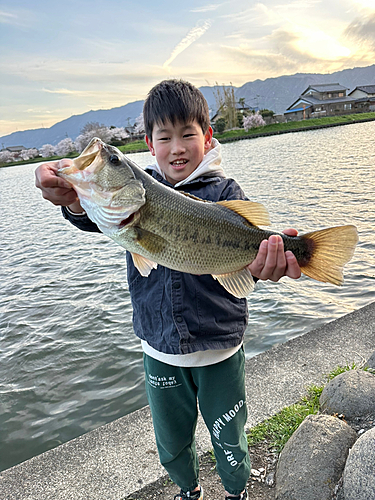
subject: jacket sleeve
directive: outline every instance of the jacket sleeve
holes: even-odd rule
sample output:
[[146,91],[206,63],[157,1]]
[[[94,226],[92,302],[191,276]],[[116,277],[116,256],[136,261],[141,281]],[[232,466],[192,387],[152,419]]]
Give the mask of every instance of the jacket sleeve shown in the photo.
[[65,219],[66,219],[75,226],[79,229],[84,231],[101,233],[101,232],[96,224],[90,220],[86,214],[74,214],[69,211],[66,207],[62,207],[62,213]]

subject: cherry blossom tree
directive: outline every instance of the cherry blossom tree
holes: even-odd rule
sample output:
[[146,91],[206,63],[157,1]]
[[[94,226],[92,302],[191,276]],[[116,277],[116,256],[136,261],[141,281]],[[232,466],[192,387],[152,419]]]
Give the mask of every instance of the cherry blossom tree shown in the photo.
[[55,155],[55,146],[54,146],[50,144],[46,144],[42,146],[39,151],[42,158],[47,158]]
[[75,151],[76,149],[75,144],[72,140],[71,138],[66,138],[62,140],[55,146],[55,154],[59,156],[65,156]]
[[246,116],[243,121],[243,127],[246,131],[250,129],[260,127],[266,125],[266,123],[263,118],[259,111],[256,112],[256,113]]
[[14,161],[14,154],[7,150],[5,150],[0,152],[0,164],[3,164],[8,163]]
[[19,154],[19,158],[25,161],[37,157],[39,154],[38,150],[36,148],[32,148],[30,149],[26,149],[22,150]]
[[86,132],[82,133],[76,138],[75,143],[75,148],[80,154],[95,136],[96,137],[100,138],[103,142],[108,143],[111,139],[111,133],[109,128],[104,126],[100,126],[100,128],[88,130]]
[[125,129],[124,127],[114,127],[108,129],[110,134],[111,135],[110,140],[115,140],[120,141],[129,138],[129,134],[128,133]]
[[136,118],[134,126],[135,128],[135,133],[140,134],[146,133],[145,132],[145,130],[143,113],[142,113]]

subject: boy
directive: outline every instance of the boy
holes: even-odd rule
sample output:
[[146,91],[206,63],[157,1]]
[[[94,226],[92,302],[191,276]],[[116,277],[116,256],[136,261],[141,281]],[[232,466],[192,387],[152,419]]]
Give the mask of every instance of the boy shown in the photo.
[[[246,420],[243,337],[248,317],[247,300],[234,297],[209,275],[197,276],[179,272],[159,266],[146,279],[140,275],[127,251],[127,273],[133,308],[134,332],[142,339],[147,395],[151,410],[160,460],[172,479],[181,489],[174,500],[203,500],[203,491],[198,482],[199,469],[194,437],[197,418],[197,399],[203,417],[210,432],[219,474],[225,489],[225,499],[240,500],[247,498],[246,485],[251,470],[244,427]],[[212,136],[207,103],[200,91],[186,81],[168,80],[156,85],[150,92],[144,104],[145,139],[151,153],[156,158],[156,164],[147,168],[148,173],[162,183],[207,200],[214,201],[245,198],[243,191],[234,180],[226,178],[220,164],[220,145]],[[64,216],[79,228],[88,231],[99,231],[82,210],[75,193],[66,182],[56,176],[57,163],[40,165],[36,171],[36,186],[42,189],[45,198],[62,207]],[[262,242],[258,255],[249,267],[253,277],[278,281],[284,274],[296,279],[301,275],[294,254],[284,251],[281,236],[271,236],[269,240]],[[289,229],[288,234],[295,235],[296,231]],[[72,160],[61,160],[66,165]]]

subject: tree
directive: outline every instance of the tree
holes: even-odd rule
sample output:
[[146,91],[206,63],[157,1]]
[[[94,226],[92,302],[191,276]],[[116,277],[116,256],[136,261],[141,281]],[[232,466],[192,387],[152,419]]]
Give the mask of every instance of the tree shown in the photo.
[[109,130],[110,135],[110,139],[113,143],[114,140],[118,142],[120,142],[124,140],[125,139],[129,138],[129,134],[128,133],[125,129],[124,127],[110,127]]
[[85,132],[80,134],[76,139],[74,144],[77,151],[80,153],[82,152],[93,138],[96,137],[100,138],[104,143],[109,143],[111,139],[111,133],[109,128],[101,125],[98,129],[93,127]]
[[266,117],[271,117],[271,119],[274,115],[275,114],[274,111],[266,109],[262,109],[261,111],[260,109],[260,113],[264,119]]
[[87,122],[82,129],[81,128],[80,134],[85,134],[96,130],[98,129],[105,128],[107,127],[103,124],[99,124],[99,122]]
[[141,134],[145,133],[145,130],[143,113],[142,113],[136,118],[134,128],[135,126],[135,133],[137,134]]
[[233,86],[227,87],[223,85],[219,87],[216,81],[216,86],[213,91],[215,98],[218,111],[227,124],[227,128],[231,129],[237,127],[237,119],[236,102],[234,94],[234,90]]
[[19,156],[23,161],[28,160],[37,157],[39,153],[37,149],[36,148],[32,148],[30,149],[26,149],[22,150],[19,154]]
[[258,110],[256,113],[250,115],[245,117],[243,123],[243,127],[246,131],[250,129],[260,127],[265,125],[266,124],[263,118],[259,112]]
[[66,138],[62,140],[55,146],[55,154],[59,156],[65,156],[75,151],[76,149],[75,144],[72,140],[71,138]]
[[14,161],[14,154],[7,150],[5,150],[0,152],[0,164],[4,164],[9,162]]
[[240,106],[242,107],[240,108],[244,108],[245,106],[245,99],[246,98],[242,97],[238,100]]
[[50,144],[46,144],[42,146],[39,151],[41,156],[41,157],[46,158],[50,157],[54,155],[55,155],[55,147],[52,145]]
[[220,133],[218,134],[223,133],[226,127],[226,123],[225,119],[221,117],[217,119],[214,125],[215,132]]

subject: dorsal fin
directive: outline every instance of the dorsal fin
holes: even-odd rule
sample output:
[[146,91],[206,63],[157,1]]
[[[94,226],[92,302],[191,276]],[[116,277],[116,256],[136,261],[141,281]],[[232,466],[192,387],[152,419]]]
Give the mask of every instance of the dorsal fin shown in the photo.
[[202,199],[196,196],[191,194],[184,191],[176,191],[183,195],[192,199],[203,202],[208,203],[214,203],[212,202],[211,201]]
[[255,226],[262,225],[270,225],[270,221],[268,211],[262,204],[254,202],[243,200],[228,200],[226,201],[220,201],[216,203],[225,207],[235,212],[243,217],[250,223]]

